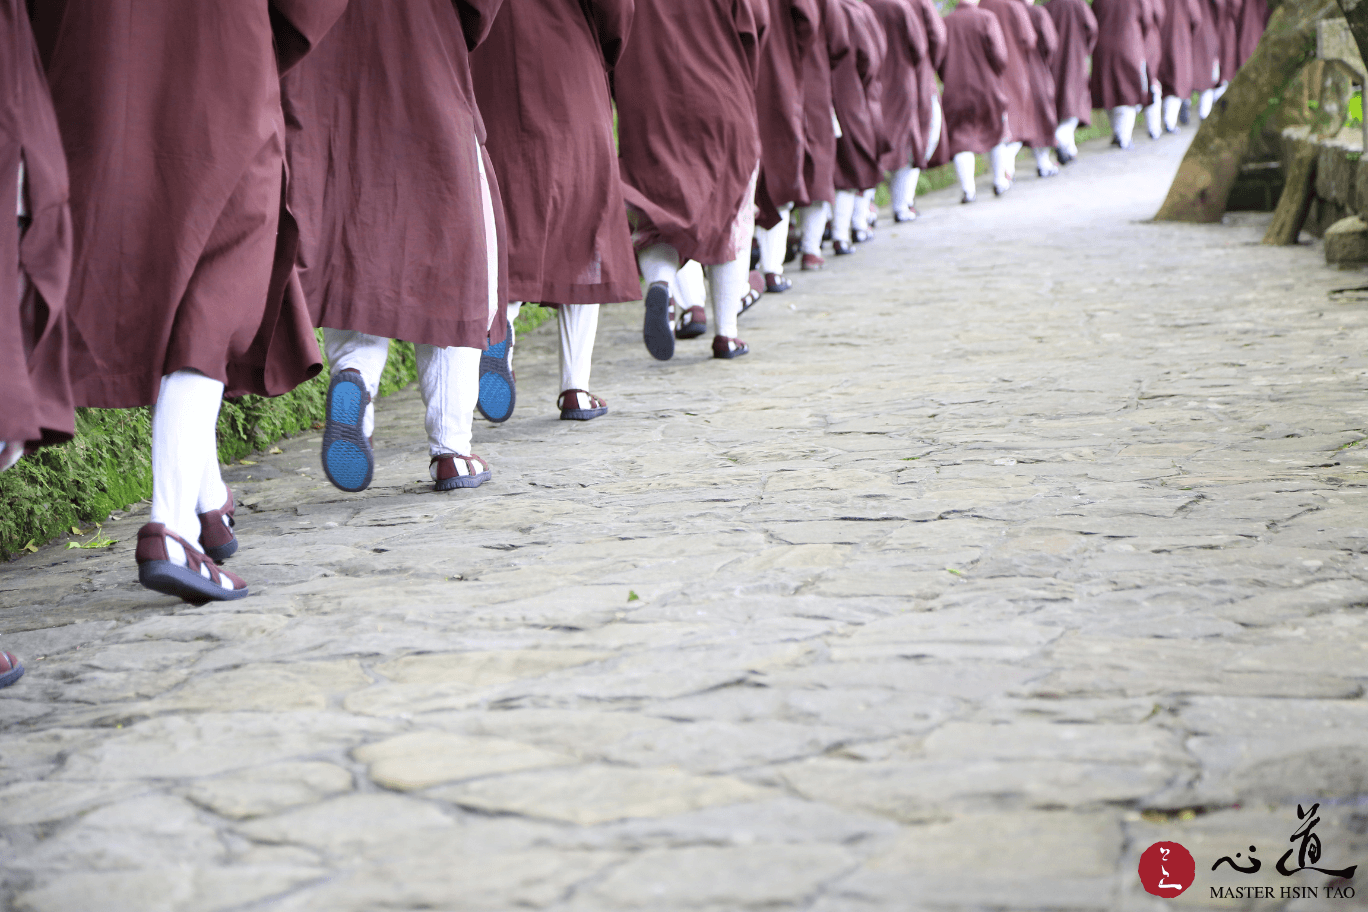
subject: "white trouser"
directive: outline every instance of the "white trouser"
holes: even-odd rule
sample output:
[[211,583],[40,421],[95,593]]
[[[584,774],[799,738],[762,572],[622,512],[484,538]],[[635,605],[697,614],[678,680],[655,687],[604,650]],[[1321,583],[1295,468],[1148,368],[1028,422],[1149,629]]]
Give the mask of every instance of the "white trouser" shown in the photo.
[[1050,151],[1048,147],[1032,148],[1032,153],[1034,157],[1038,173],[1046,175],[1059,171],[1051,159],[1050,155]]
[[749,251],[743,251],[733,262],[706,267],[712,304],[715,335],[734,339],[737,335],[737,321],[743,298],[749,291]]
[[[586,305],[560,305],[558,312],[560,339],[561,390],[578,389],[587,390],[592,366],[592,354],[596,336],[599,314],[599,304]],[[524,302],[510,302],[507,307],[508,319],[511,325],[516,321]]]
[[853,216],[853,223],[855,227],[862,231],[868,230],[870,226],[869,214],[876,198],[876,189],[870,188],[857,196]]
[[[227,500],[227,491],[220,474],[217,450],[216,428],[225,385],[194,370],[184,369],[162,377],[157,401],[151,412],[153,487],[150,521],[160,523],[193,545],[201,534],[197,513],[222,508]],[[184,564],[180,547],[169,541],[173,561]]]
[[1229,86],[1229,81],[1227,80],[1219,83],[1212,92],[1213,92],[1213,102],[1220,99],[1225,93]]
[[1199,119],[1204,120],[1210,115],[1216,98],[1216,90],[1212,89],[1201,91],[1199,98],[1198,111]]
[[704,268],[692,261],[681,268],[676,250],[669,245],[659,244],[644,249],[638,253],[639,266],[647,283],[665,282],[669,284],[678,306],[682,308],[702,306],[705,296],[711,300],[715,333],[733,339],[737,332],[737,319],[743,298],[749,290],[749,251],[742,252],[730,263],[706,267],[706,288],[704,280]]
[[1075,133],[1080,121],[1077,117],[1071,117],[1060,123],[1056,130],[1056,142],[1058,147],[1071,155],[1078,155]]
[[830,213],[830,205],[825,202],[816,202],[800,210],[802,218],[801,230],[802,234],[801,249],[803,254],[820,256],[823,236]]
[[1153,139],[1162,133],[1161,96],[1161,89],[1159,83],[1152,83],[1151,88],[1151,102],[1144,107],[1144,113],[1147,131]]
[[683,310],[702,308],[706,310],[708,291],[703,267],[697,261],[689,261],[676,271],[672,287],[672,293],[678,306]]
[[573,389],[588,390],[592,365],[592,357],[601,307],[597,304],[581,305],[561,305],[559,309],[561,392]]
[[1014,144],[1009,143],[997,145],[991,148],[989,153],[990,171],[995,188],[1001,190],[1005,189],[1011,182],[1010,163],[1013,158],[1012,148]]
[[844,190],[837,190],[832,220],[833,240],[848,244],[852,242],[852,226],[857,198],[861,198],[861,194],[854,191]]
[[779,224],[769,230],[756,226],[755,236],[759,244],[761,271],[767,274],[782,275],[784,270],[784,259],[786,252],[788,234],[793,204],[789,203],[777,208],[781,219]]
[[1008,180],[1011,181],[1015,179],[1017,157],[1023,146],[1023,142],[1019,141],[1006,144],[1007,155],[1003,163]]
[[976,162],[974,152],[965,151],[953,155],[953,164],[963,193],[972,198],[976,194],[975,180]]
[[895,215],[906,217],[910,215],[915,199],[915,191],[921,170],[910,166],[904,166],[893,172],[889,181],[891,205]]
[[929,128],[926,155],[928,162],[933,157],[939,145],[943,116],[939,96],[932,96],[932,111]]
[[[479,365],[482,348],[442,347],[421,343],[415,345],[420,391],[426,406],[425,424],[432,456],[472,455],[473,416],[479,393]],[[333,375],[344,369],[356,370],[361,376],[372,399],[363,419],[363,431],[368,437],[374,432],[374,403],[390,348],[390,339],[356,331],[324,328],[325,352]],[[487,329],[492,328],[499,306],[499,257],[497,231],[491,192],[480,146],[476,141],[476,147],[485,235],[487,282]]]
[[1136,107],[1127,105],[1114,108],[1109,112],[1114,136],[1123,146],[1127,146],[1131,143],[1137,115]]
[[1176,96],[1168,96],[1163,99],[1163,121],[1165,129],[1171,132],[1176,131],[1178,127],[1178,120],[1183,100]]
[[[0,441],[0,473],[13,466],[24,455],[25,441]],[[25,194],[25,177],[24,164],[21,156],[18,168],[17,183],[17,218],[22,219],[27,213]],[[18,271],[18,300],[22,301],[27,289],[27,279],[23,270]]]

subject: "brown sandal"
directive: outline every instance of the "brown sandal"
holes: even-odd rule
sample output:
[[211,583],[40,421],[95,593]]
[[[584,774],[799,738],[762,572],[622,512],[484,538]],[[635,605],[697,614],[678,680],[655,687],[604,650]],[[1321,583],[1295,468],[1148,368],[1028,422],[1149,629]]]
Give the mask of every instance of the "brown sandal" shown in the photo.
[[[562,392],[558,397],[557,406],[561,411],[560,418],[566,420],[587,421],[601,416],[609,412],[605,401],[581,389],[571,389]],[[572,396],[574,405],[570,407]],[[588,406],[584,407],[587,400]]]
[[[218,600],[234,600],[246,597],[249,593],[246,583],[235,575],[221,569],[203,553],[160,523],[148,523],[139,530],[136,554],[140,583],[149,589],[178,597],[195,604]],[[166,539],[174,539],[184,549],[187,565],[183,566],[171,560]],[[222,584],[225,580],[232,584],[232,588],[226,588]]]
[[235,554],[239,546],[234,532],[235,522],[234,516],[235,504],[231,488],[228,488],[227,502],[221,508],[198,514],[201,530],[199,541],[204,553],[214,562],[222,562]]

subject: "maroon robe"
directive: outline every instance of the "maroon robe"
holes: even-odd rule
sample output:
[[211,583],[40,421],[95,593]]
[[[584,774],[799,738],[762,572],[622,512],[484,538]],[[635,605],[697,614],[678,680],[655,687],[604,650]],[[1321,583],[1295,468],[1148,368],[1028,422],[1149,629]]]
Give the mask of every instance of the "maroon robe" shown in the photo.
[[509,295],[512,300],[575,305],[640,300],[641,290],[628,227],[614,139],[608,75],[628,41],[634,10],[634,0],[515,0],[502,5],[487,39],[470,57],[475,92],[488,132],[486,147],[499,180],[508,229]]
[[855,0],[839,0],[846,18],[852,51],[833,70],[833,104],[843,133],[838,141],[835,183],[838,190],[859,191],[877,187],[882,177],[880,161],[888,146],[884,133],[881,105],[882,91],[880,77],[887,51],[887,41],[878,18],[866,3]]
[[703,266],[733,262],[739,253],[734,227],[743,204],[751,203],[751,185],[761,157],[754,91],[759,53],[768,25],[768,7],[764,0],[637,0],[632,38],[618,63],[614,77],[624,195],[635,225],[637,249],[660,243],[672,245],[683,261],[696,260]]
[[1250,58],[1256,49],[1266,27],[1269,16],[1268,0],[1244,0],[1240,8],[1237,25],[1237,62],[1240,67]]
[[1007,42],[995,15],[977,6],[962,4],[944,18],[947,29],[947,50],[939,73],[943,83],[942,105],[948,133],[948,156],[966,151],[983,154],[1005,140],[1006,131],[1007,94],[1001,82],[1008,60]]
[[758,120],[762,149],[762,165],[757,192],[757,202],[761,211],[760,225],[771,229],[780,222],[778,208],[790,204],[805,206],[810,202],[804,176],[806,148],[804,96],[801,66],[820,32],[820,11],[816,0],[769,0],[770,28],[761,50],[756,88]]
[[[909,0],[920,15],[922,25],[926,35],[928,51],[918,65],[919,121],[921,133],[926,134],[930,128],[933,111],[939,92],[936,76],[946,52],[947,35],[944,21],[933,0]],[[945,122],[942,117],[937,155],[939,162],[929,161],[926,152],[932,137],[924,135],[916,151],[915,165],[923,168],[950,160],[945,150],[948,146],[948,136]]]
[[1226,82],[1232,80],[1240,65],[1238,32],[1240,19],[1245,0],[1226,0],[1221,10],[1221,16],[1217,23],[1221,72],[1219,81]]
[[[1145,50],[1146,72],[1150,85],[1159,82],[1159,74],[1165,56],[1168,52],[1163,42],[1162,32],[1166,18],[1166,0],[1146,0],[1147,10],[1145,37]],[[1148,100],[1152,102],[1153,98],[1152,92]]]
[[[74,433],[74,415],[68,371],[65,304],[71,264],[72,246],[67,167],[55,114],[23,0],[0,0],[0,38],[7,52],[0,59],[0,208],[0,249],[5,269],[0,269],[0,383],[5,392],[0,412],[0,441],[24,441],[29,449],[68,440]],[[15,179],[22,161],[25,171],[26,230],[21,235],[15,214]],[[22,278],[25,294],[19,294]]]
[[1092,9],[1097,21],[1098,35],[1093,57],[1090,83],[1093,106],[1109,110],[1117,107],[1147,104],[1151,101],[1149,88],[1142,75],[1145,59],[1145,33],[1149,16],[1147,0],[1093,0]]
[[1054,144],[1053,127],[1042,120],[1035,102],[1030,70],[1030,59],[1038,54],[1035,30],[1026,6],[1021,0],[981,0],[980,8],[994,14],[998,19],[1004,34],[1008,51],[1008,61],[1003,76],[1003,87],[1007,95],[1008,137],[1009,141],[1020,141],[1032,147],[1048,147]]
[[834,203],[836,155],[836,136],[833,122],[832,71],[851,50],[849,29],[838,0],[818,0],[821,18],[821,27],[818,38],[803,61],[806,151],[804,174],[810,204],[820,202]]
[[1201,22],[1201,0],[1166,0],[1166,15],[1161,31],[1165,51],[1158,73],[1164,95],[1188,99],[1194,90],[1193,65],[1193,34]]
[[154,403],[163,375],[190,368],[225,383],[228,393],[282,394],[317,373],[321,366],[317,343],[294,274],[296,232],[283,207],[285,124],[280,102],[280,74],[321,36],[340,13],[345,0],[46,0],[35,8],[35,31],[45,58],[70,170],[75,248],[68,303],[72,387],[77,406],[128,407]]
[[1082,126],[1091,124],[1092,100],[1089,88],[1088,60],[1097,42],[1098,23],[1087,0],[1050,0],[1044,7],[1054,22],[1059,40],[1059,47],[1053,59],[1052,64],[1056,87],[1056,109],[1058,121],[1077,118]]
[[928,41],[920,16],[909,0],[867,0],[867,5],[878,18],[886,40],[886,56],[880,76],[881,97],[880,106],[888,148],[881,163],[884,170],[893,171],[912,165],[916,156],[924,151],[925,127],[920,110],[920,64],[928,58]]
[[1028,57],[1032,91],[1031,99],[1037,120],[1048,132],[1048,141],[1032,144],[1039,149],[1055,145],[1055,132],[1059,121],[1056,101],[1057,91],[1052,64],[1059,51],[1059,37],[1052,18],[1043,6],[1028,5],[1027,9],[1036,33],[1036,53]]
[[1193,91],[1200,92],[1215,88],[1219,80],[1218,67],[1220,58],[1218,24],[1224,13],[1225,0],[1198,0],[1199,16],[1192,35],[1192,69]]
[[[445,347],[486,348],[489,296],[485,225],[479,169],[485,133],[471,85],[468,52],[486,36],[502,0],[350,0],[346,12],[312,54],[283,80],[284,103],[289,119],[290,206],[300,224],[300,276],[316,325]],[[507,262],[498,183],[486,157],[500,241],[500,263]],[[502,340],[505,321],[496,317],[491,335]],[[506,282],[501,282],[500,307],[506,300]]]

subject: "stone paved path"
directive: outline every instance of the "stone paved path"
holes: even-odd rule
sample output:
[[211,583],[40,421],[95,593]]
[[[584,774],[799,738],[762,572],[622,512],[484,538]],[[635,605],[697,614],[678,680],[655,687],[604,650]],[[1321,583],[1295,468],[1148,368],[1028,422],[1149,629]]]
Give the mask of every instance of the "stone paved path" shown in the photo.
[[[1124,155],[1094,144],[1065,175],[963,208],[952,191],[923,200],[923,220],[882,230],[876,243],[742,318],[751,357],[717,364],[696,341],[665,365],[645,357],[635,307],[605,315],[594,385],[614,411],[587,426],[554,420],[554,333],[538,332],[519,347],[520,409],[509,425],[476,429],[496,480],[475,493],[429,494],[419,404],[410,391],[382,404],[375,487],[350,497],[323,482],[313,436],[228,472],[239,494],[243,549],[232,565],[258,592],[246,602],[192,609],[139,589],[131,560],[139,510],[105,527],[120,543],[107,553],[49,548],[0,569],[0,646],[20,652],[31,671],[0,703],[0,907],[43,912],[194,910],[674,910],[1160,909],[1135,878],[1138,855],[1157,839],[1181,841],[1197,859],[1197,884],[1172,907],[1344,909],[1359,901],[1210,900],[1210,885],[1324,886],[1325,876],[1272,871],[1296,825],[1296,801],[1320,798],[1324,864],[1368,863],[1368,700],[1364,607],[1368,605],[1367,296],[1327,294],[1362,278],[1325,269],[1316,249],[1263,249],[1258,218],[1205,227],[1148,224],[1184,148],[1173,138]],[[1210,872],[1213,861],[1257,844],[1263,873]]]

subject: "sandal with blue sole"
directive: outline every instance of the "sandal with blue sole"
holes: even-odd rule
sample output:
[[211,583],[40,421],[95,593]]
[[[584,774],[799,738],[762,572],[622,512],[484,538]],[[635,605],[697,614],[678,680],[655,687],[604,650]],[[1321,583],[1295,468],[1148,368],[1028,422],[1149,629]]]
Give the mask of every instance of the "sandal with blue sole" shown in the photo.
[[[492,473],[487,464],[482,458],[474,455],[468,456],[449,455],[431,458],[430,472],[435,484],[435,490],[442,491],[477,487],[491,479]],[[459,470],[465,468],[464,474]]]
[[370,439],[363,433],[364,415],[371,398],[358,371],[342,370],[333,377],[327,396],[327,414],[322,446],[322,462],[325,473],[332,484],[341,490],[354,493],[365,490],[373,480],[374,460]]
[[[161,593],[174,596],[193,604],[240,599],[249,596],[247,584],[233,574],[219,568],[204,554],[160,523],[148,523],[139,530],[136,554],[140,583],[145,587]],[[184,551],[187,563],[182,566],[171,559],[167,545],[167,539],[174,539]],[[225,580],[231,585],[223,586]]]
[[512,327],[510,322],[506,328],[506,336],[503,342],[491,344],[482,355],[480,363],[479,391],[477,406],[482,415],[492,423],[504,423],[512,416],[516,403],[516,380],[511,365],[514,344]]
[[645,299],[645,309],[643,327],[643,340],[648,351],[656,360],[667,361],[673,357],[675,350],[675,339],[671,309],[671,298],[668,284],[664,282],[656,282],[649,287]]
[[0,688],[10,686],[19,680],[25,672],[25,668],[15,655],[7,652],[0,652]]
[[606,402],[583,389],[570,389],[561,393],[557,401],[557,406],[560,410],[560,420],[588,421],[604,415],[609,411]]

